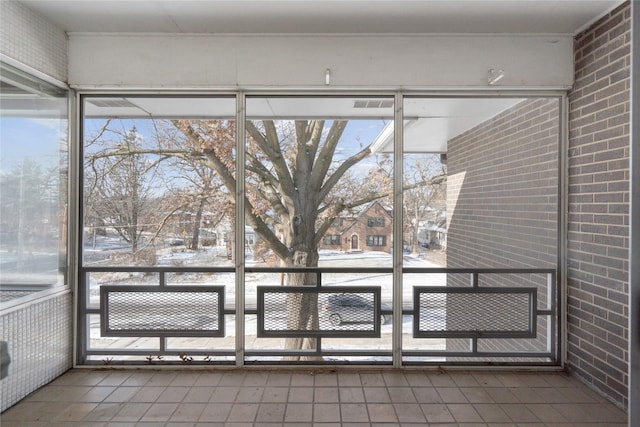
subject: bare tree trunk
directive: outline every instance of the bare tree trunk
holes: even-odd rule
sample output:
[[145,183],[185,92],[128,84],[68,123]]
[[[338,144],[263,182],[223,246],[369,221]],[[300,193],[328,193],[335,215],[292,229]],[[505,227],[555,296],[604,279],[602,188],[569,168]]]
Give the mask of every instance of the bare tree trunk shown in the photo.
[[191,250],[198,250],[199,242],[200,227],[202,218],[202,215],[204,208],[206,200],[202,198],[197,208],[194,222],[193,227],[193,234],[191,244]]
[[[294,293],[287,296],[287,328],[295,330],[319,330],[318,302],[318,293]],[[307,337],[296,337],[285,339],[285,349],[290,350],[311,350],[317,348],[317,338]],[[316,277],[315,273],[289,273],[287,276],[287,286],[316,286]],[[293,254],[292,265],[303,267],[317,266],[317,255],[303,252],[297,252]],[[302,361],[321,360],[322,358],[316,355],[311,355],[307,356],[286,356],[283,360],[294,361]]]

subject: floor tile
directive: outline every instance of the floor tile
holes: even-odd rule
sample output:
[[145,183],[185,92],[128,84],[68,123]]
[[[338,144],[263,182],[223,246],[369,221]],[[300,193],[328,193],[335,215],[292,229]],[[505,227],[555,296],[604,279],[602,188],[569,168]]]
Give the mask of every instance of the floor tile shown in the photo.
[[400,423],[420,423],[424,424],[426,420],[425,416],[419,404],[403,403],[396,403],[393,404],[397,418]]
[[271,372],[267,380],[267,386],[276,387],[289,387],[291,380],[291,374],[287,372],[280,373],[278,372]]
[[290,386],[293,387],[313,387],[314,383],[314,376],[310,373],[304,372],[299,373],[293,373],[291,377],[291,381]]
[[225,422],[230,412],[233,405],[232,403],[208,403],[204,408],[200,415],[199,422]]
[[245,373],[238,371],[230,371],[232,372],[227,372],[223,374],[220,380],[218,385],[223,386],[237,386],[242,385],[245,377]]
[[139,421],[146,412],[147,412],[151,405],[151,403],[127,403],[122,406],[120,410],[111,420],[113,422],[135,422]]
[[233,369],[226,371],[148,371],[114,372],[73,370],[29,396],[2,414],[2,427],[244,427],[270,427],[429,426],[452,426],[601,427],[622,427],[626,425],[626,414],[574,379],[561,373],[483,372],[467,372],[371,371],[292,370],[284,372]]
[[167,422],[171,417],[173,413],[179,405],[176,403],[153,403],[147,411],[143,416],[140,421],[145,422],[145,421],[158,422]]
[[429,374],[428,378],[434,387],[455,387],[456,384],[453,380],[448,374]]
[[262,402],[267,403],[283,403],[287,401],[289,393],[289,387],[270,387],[266,386],[264,390],[262,396]]
[[314,398],[314,387],[290,387],[289,390],[288,402],[293,403],[312,403]]
[[89,413],[93,411],[98,404],[96,403],[71,403],[60,413],[53,419],[56,421],[82,421]]
[[362,385],[359,373],[347,372],[342,372],[338,374],[338,385],[341,387],[361,387]]
[[209,402],[214,391],[213,387],[203,387],[197,386],[199,387],[191,387],[188,392],[184,397],[183,402],[188,403],[205,403]]
[[411,388],[409,387],[388,387],[388,391],[392,402],[397,403],[417,403],[416,397],[415,397]]
[[413,388],[413,392],[416,399],[418,403],[441,403],[443,402],[442,398],[435,388],[427,387],[416,387],[418,388]]
[[523,404],[507,403],[507,404],[501,402],[500,406],[502,410],[506,413],[513,422],[520,423],[536,423],[540,421],[540,420],[527,406]]
[[519,403],[520,401],[516,395],[506,388],[494,387],[489,387],[484,389],[489,397],[491,398],[493,402],[504,404],[507,403]]
[[155,402],[165,389],[167,387],[159,386],[145,386],[140,389],[131,399],[132,402]]
[[458,423],[481,422],[484,421],[478,412],[477,412],[472,404],[463,404],[456,403],[452,404],[447,404],[449,411]]
[[366,405],[361,403],[357,404],[341,404],[340,406],[341,420],[345,422],[368,422],[369,418]]
[[264,392],[264,387],[244,386],[239,389],[234,402],[240,402],[251,403],[260,402],[263,396]]
[[446,404],[421,404],[421,408],[426,418],[429,423],[447,423],[456,422],[453,416],[449,410]]
[[396,415],[394,406],[391,404],[368,404],[367,407],[369,418],[372,423],[391,422],[397,422],[398,420]]
[[382,375],[384,379],[385,383],[387,387],[399,387],[410,386],[406,379],[405,375],[401,372],[383,372]]
[[182,403],[177,406],[170,419],[171,422],[186,422],[190,421],[194,422],[199,420],[200,416],[204,410],[207,404],[201,403]]
[[95,408],[84,417],[84,421],[111,421],[123,407],[125,405],[122,403],[100,403],[95,406]]
[[468,403],[468,401],[460,389],[453,387],[438,387],[436,389],[441,398],[444,403]]
[[338,384],[337,379],[337,375],[334,373],[322,373],[315,376],[315,384],[314,382],[315,387],[331,387],[329,386],[337,387]]
[[372,373],[369,372],[365,373],[361,373],[360,378],[361,382],[364,387],[382,387],[386,386],[382,374],[378,373]]
[[285,413],[286,405],[281,403],[261,403],[259,406],[256,417],[257,420],[261,422],[283,422]]
[[258,404],[244,403],[236,403],[232,405],[232,406],[227,418],[227,422],[252,422],[255,420],[256,416],[259,406]]
[[[126,387],[119,387],[113,388],[108,394],[97,401],[112,402],[127,402],[131,400],[143,387]],[[96,387],[91,391],[96,391],[95,389],[102,389],[106,387]],[[109,386],[108,389],[111,389]]]
[[542,422],[549,423],[553,423],[570,422],[563,415],[550,404],[527,404],[527,408],[537,416]]
[[294,422],[296,423],[307,422],[311,422],[313,417],[313,404],[309,403],[288,403],[286,406],[284,421],[288,423]]
[[338,387],[339,397],[339,401],[342,403],[354,403],[361,402],[359,403],[365,402],[365,399],[362,387]]
[[313,406],[313,420],[315,423],[338,422],[342,419],[341,418],[340,405],[332,403],[315,403]]
[[173,402],[181,402],[186,396],[190,389],[189,387],[166,387],[157,399],[157,402],[164,402],[168,403]]
[[382,387],[364,387],[363,390],[365,399],[367,403],[391,403],[391,398],[387,389]]
[[460,388],[460,390],[467,400],[468,402],[473,403],[494,403],[494,401],[485,388],[477,387],[466,387],[464,388]]
[[211,396],[210,402],[235,402],[236,397],[240,390],[240,387],[234,386],[220,386],[216,387]]
[[314,402],[319,403],[326,403],[339,402],[339,389],[336,387],[316,387],[314,391]]
[[431,387],[432,385],[427,375],[419,372],[412,372],[405,375],[407,382],[411,387]]
[[508,414],[505,413],[500,404],[488,403],[482,403],[478,404],[473,404],[473,407],[480,416],[484,422],[491,423],[510,423],[513,421]]

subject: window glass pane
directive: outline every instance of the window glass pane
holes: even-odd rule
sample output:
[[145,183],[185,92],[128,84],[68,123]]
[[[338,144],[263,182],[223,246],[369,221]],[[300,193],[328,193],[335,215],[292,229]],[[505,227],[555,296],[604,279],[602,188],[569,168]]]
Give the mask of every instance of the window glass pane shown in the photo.
[[[560,121],[560,103],[557,97],[508,98],[474,97],[406,97],[404,105],[404,220],[405,267],[494,268],[556,268],[558,249],[558,164]],[[547,274],[527,274],[513,275],[501,273],[483,275],[424,273],[403,274],[403,306],[412,307],[413,286],[488,287],[536,287],[538,297],[537,306],[547,306],[551,292]],[[442,329],[468,315],[475,307],[467,307],[457,316],[453,304],[446,297],[441,305],[423,308]],[[482,340],[482,351],[518,351],[521,342],[496,339]],[[534,341],[540,349],[555,339],[543,319],[537,318],[538,331],[545,331]],[[448,351],[470,351],[470,342],[442,338],[442,348]],[[404,349],[427,350],[426,342],[405,336]]]
[[56,286],[66,284],[67,194],[68,146],[67,92],[48,83],[28,75],[4,63],[0,63],[0,118],[0,150],[2,154],[0,158],[0,283],[2,287],[0,301],[4,301]]
[[84,144],[83,207],[83,265],[88,266],[217,266],[232,265],[234,238],[234,203],[232,199],[235,176],[235,98],[189,97],[112,97],[84,97],[83,140]]
[[[157,304],[168,303],[175,305],[172,328],[196,331],[203,325],[218,325],[213,304],[210,312],[203,313],[189,296],[208,291],[209,286],[224,286],[225,307],[233,307],[235,291],[233,268],[235,225],[235,203],[232,197],[235,192],[235,97],[129,96],[106,95],[82,97],[83,119],[82,125],[83,157],[82,194],[83,204],[82,266],[94,268],[90,272],[81,270],[82,291],[86,296],[83,328],[89,338],[84,345],[94,353],[89,359],[112,363],[132,362],[163,363],[181,359],[167,354],[136,356],[130,355],[133,349],[148,349],[152,354],[185,348],[183,362],[207,361],[220,356],[208,353],[207,347],[221,349],[233,340],[223,338],[199,339],[184,336],[160,337],[166,319],[154,304],[139,312],[140,301],[127,296],[120,300],[122,329],[137,329],[142,331],[139,337],[115,336],[103,337],[100,330],[100,319],[92,313],[99,307],[111,310],[108,297],[101,300],[101,285],[116,285],[133,289],[141,285],[150,286],[153,292],[142,296]],[[141,267],[141,271],[99,271],[103,267],[135,267]],[[176,270],[166,273],[149,271],[149,267],[168,267]],[[225,325],[233,331],[234,316],[226,316]],[[221,271],[198,271],[199,268],[221,267]],[[210,293],[203,301],[211,301],[220,297]],[[107,355],[117,350],[124,354],[116,357]],[[174,292],[183,286],[186,292]]]
[[[246,246],[247,265],[272,268],[287,267],[320,267],[320,275],[288,272],[281,274],[251,273],[246,276],[247,307],[255,306],[250,297],[255,291],[250,287],[258,285],[319,285],[332,287],[381,284],[382,302],[390,303],[392,292],[392,238],[393,142],[390,149],[382,150],[389,140],[386,132],[393,119],[393,97],[254,97],[246,98],[246,221],[256,242],[253,247]],[[310,312],[281,314],[290,329],[294,323],[307,325],[311,329],[331,329],[330,322],[322,317],[333,314],[335,328],[341,330],[361,313],[355,310],[338,314],[325,309],[336,299],[325,294],[312,302]],[[310,345],[307,339],[284,339],[277,341],[247,336],[248,350],[269,348],[304,349]],[[343,273],[322,273],[324,267],[339,268],[367,268],[388,267],[390,272],[353,274]],[[390,349],[390,338],[374,341],[364,339],[356,348]],[[342,339],[343,346],[350,345],[350,339]],[[362,314],[360,318],[372,318],[372,310],[368,317]],[[362,312],[373,309],[371,303]],[[309,316],[308,322],[300,316]],[[338,348],[336,340],[331,347]]]

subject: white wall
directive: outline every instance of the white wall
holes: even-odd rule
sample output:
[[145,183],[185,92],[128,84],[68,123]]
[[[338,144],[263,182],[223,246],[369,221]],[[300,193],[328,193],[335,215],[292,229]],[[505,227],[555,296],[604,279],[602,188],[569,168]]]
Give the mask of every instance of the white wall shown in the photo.
[[22,64],[26,65],[59,81],[65,82],[67,75],[67,43],[66,34],[59,28],[33,12],[25,6],[15,1],[1,0],[0,5],[0,53]]
[[[6,310],[6,303],[0,310],[0,338],[8,343],[11,360],[7,377],[0,381],[0,413],[35,390],[48,383],[72,367],[72,322],[73,316],[71,291],[67,287],[52,295],[48,293],[40,299]],[[22,4],[14,1],[0,0],[0,56],[2,60],[45,79],[50,77],[57,82],[64,82],[67,78],[67,36],[62,30],[35,13]]]
[[296,88],[325,89],[325,69],[331,69],[331,88],[409,89],[414,88],[487,88],[487,73],[489,68],[504,69],[505,77],[496,86],[526,88],[569,88],[573,81],[573,41],[571,36],[427,36],[304,36],[278,35],[252,36],[97,34],[71,33],[69,37],[69,84],[81,88]]

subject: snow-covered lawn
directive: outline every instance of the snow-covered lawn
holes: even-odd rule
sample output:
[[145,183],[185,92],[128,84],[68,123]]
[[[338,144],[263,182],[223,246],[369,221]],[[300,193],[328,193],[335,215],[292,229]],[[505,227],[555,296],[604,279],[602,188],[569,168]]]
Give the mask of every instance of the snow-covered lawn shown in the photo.
[[[226,256],[226,250],[222,248],[209,248],[196,252],[181,248],[167,248],[159,252],[157,264],[163,266],[232,266]],[[392,268],[392,255],[384,252],[371,252],[345,253],[333,251],[321,251],[320,256],[319,267],[344,268]],[[393,280],[392,273],[348,273],[322,273],[322,287],[357,286],[377,286],[381,287],[382,303],[391,303],[393,294]],[[225,289],[225,306],[229,309],[234,309],[236,296],[235,273],[186,273],[178,274],[170,273],[166,279],[168,285],[223,285]],[[119,272],[121,273],[91,273],[90,286],[90,303],[96,307],[99,303],[99,286],[106,284],[134,285],[139,284],[156,285],[159,277],[155,274]],[[156,347],[157,340],[110,337],[100,337],[99,316],[91,316],[90,329],[91,345],[92,349],[107,348],[144,348],[151,343],[151,348]],[[412,306],[413,286],[445,286],[447,274],[439,273],[424,274],[405,274],[402,283],[403,306],[408,309]],[[280,285],[283,277],[280,272],[269,273],[246,273],[244,279],[245,308],[256,308],[257,286],[270,285]],[[267,348],[280,340],[256,338],[257,320],[255,315],[246,315],[244,325],[246,339],[253,343],[247,347]],[[358,349],[388,349],[393,323],[381,325],[381,339],[358,339]],[[227,315],[225,321],[225,337],[212,340],[223,341],[232,347],[236,329],[235,316]],[[441,267],[417,257],[404,254],[403,265],[413,267]],[[403,334],[410,340],[412,334],[413,320],[412,316],[402,316]],[[249,267],[257,267],[268,266],[263,262],[248,256],[245,265]],[[171,338],[175,345],[184,339],[185,345],[189,338]],[[355,340],[344,338],[344,346],[353,345]],[[330,340],[339,344],[338,338],[334,338]]]

